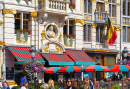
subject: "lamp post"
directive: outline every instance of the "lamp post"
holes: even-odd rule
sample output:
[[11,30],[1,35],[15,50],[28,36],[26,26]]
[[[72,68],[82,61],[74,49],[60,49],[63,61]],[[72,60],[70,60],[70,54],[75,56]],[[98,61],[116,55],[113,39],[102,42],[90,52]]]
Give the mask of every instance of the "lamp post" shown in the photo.
[[[31,60],[33,63],[35,56],[36,48],[32,45],[31,44],[31,49],[29,51],[31,54],[31,59],[33,60]],[[32,76],[33,78],[33,73],[31,77],[31,83],[32,81],[33,83],[32,79],[33,80]]]
[[122,51],[123,53],[124,61],[127,61],[127,55],[129,51],[128,52],[127,47],[124,47],[124,50]]

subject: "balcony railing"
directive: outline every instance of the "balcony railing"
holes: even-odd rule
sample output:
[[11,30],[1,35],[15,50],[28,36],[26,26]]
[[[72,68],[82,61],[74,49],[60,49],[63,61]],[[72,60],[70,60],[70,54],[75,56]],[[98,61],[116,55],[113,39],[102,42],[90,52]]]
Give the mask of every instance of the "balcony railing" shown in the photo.
[[60,10],[65,11],[69,9],[69,2],[60,0],[61,1],[55,0],[40,0],[39,3],[39,4],[38,8],[41,9],[50,9],[48,10],[53,9],[58,10],[62,11]]
[[123,21],[122,19],[123,23],[122,21],[123,25],[130,25],[130,17],[123,17]]
[[108,15],[110,15],[106,12],[100,12],[96,10],[95,11],[94,13],[95,17],[95,22],[98,23],[106,23],[108,19]]

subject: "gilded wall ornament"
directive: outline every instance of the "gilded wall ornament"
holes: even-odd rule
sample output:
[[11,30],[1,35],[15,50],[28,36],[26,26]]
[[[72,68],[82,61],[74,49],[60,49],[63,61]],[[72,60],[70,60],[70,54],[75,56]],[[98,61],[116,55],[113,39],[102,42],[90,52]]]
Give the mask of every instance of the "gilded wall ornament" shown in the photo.
[[46,31],[42,30],[41,35],[42,39],[46,38],[45,37],[45,32]]
[[60,49],[56,44],[56,53],[59,53]]
[[45,52],[49,52],[49,44],[45,46],[44,49]]
[[60,31],[59,40],[60,41],[61,41],[62,35]]
[[5,14],[9,13],[7,14],[16,14],[16,10],[8,9],[3,9],[3,13]]
[[2,26],[3,22],[0,22],[0,26]]
[[97,24],[92,23],[91,27],[92,25],[92,28],[96,28]]
[[37,12],[31,12],[30,15],[32,17],[37,17]]
[[80,24],[84,25],[84,21],[81,19],[75,19],[75,23],[82,23]]
[[108,1],[104,1],[105,4],[109,4],[109,2]]
[[16,43],[22,43],[27,44],[27,40],[26,42],[25,37],[22,33],[22,35],[20,35],[20,40],[17,39],[17,36],[16,39]]
[[116,31],[120,31],[121,27],[117,26],[115,27]]
[[120,6],[120,3],[116,3],[116,6]]

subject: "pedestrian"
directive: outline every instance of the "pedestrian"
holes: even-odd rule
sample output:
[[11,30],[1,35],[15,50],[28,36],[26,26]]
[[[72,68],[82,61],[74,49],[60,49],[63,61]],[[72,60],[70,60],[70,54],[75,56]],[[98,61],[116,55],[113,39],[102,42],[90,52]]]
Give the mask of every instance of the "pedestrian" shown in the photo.
[[115,71],[114,74],[112,76],[112,81],[116,81],[117,79],[117,75]]
[[20,89],[27,89],[28,85],[28,82],[24,81],[20,86]]
[[49,78],[48,85],[45,89],[54,89],[54,82],[51,78],[50,80]]
[[20,84],[22,84],[25,80],[27,82],[26,76],[25,76],[21,78],[21,80]]
[[71,89],[71,79],[69,77],[67,80],[67,86],[64,87],[64,89]]
[[1,89],[10,89],[10,88],[7,82],[5,81],[3,84],[3,88]]
[[78,89],[76,83],[75,79],[71,79],[71,89]]
[[42,83],[42,89],[46,89],[48,85],[48,83],[47,85],[45,81],[42,81],[43,85]]
[[83,83],[84,87],[84,89],[94,89],[93,86],[94,88],[93,83],[90,79],[89,81],[89,77],[87,77],[89,76],[85,77],[85,79]]
[[123,77],[124,79],[124,75],[119,71],[117,75],[117,77],[118,81],[122,79]]

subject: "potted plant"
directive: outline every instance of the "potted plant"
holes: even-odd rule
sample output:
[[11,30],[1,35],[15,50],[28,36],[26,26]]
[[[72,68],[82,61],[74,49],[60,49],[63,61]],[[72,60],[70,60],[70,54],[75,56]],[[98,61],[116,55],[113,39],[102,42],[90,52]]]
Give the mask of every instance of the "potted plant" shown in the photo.
[[24,35],[25,39],[26,43],[28,39],[28,35],[30,32],[30,30],[26,29],[27,30],[23,30]]
[[14,33],[17,33],[17,40],[20,40],[20,35],[21,37],[22,30],[18,29],[14,31],[16,32]]
[[71,3],[69,5],[70,10],[73,12],[73,8],[74,10],[76,6],[74,5],[76,4]]

